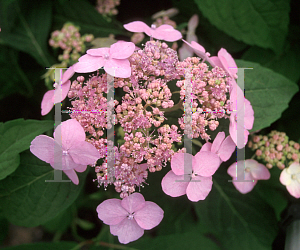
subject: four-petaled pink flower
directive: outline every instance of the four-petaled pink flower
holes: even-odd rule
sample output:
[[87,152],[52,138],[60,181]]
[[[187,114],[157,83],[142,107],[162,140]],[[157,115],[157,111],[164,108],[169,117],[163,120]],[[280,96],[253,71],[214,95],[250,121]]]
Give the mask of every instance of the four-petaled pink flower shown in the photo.
[[61,92],[61,96],[58,96],[58,98],[56,101],[57,96],[55,96],[55,90],[51,90],[47,91],[43,97],[41,104],[41,115],[43,115],[43,116],[49,113],[53,107],[54,104],[63,101],[66,97],[70,88],[71,82],[69,79],[73,76],[75,72],[74,73],[73,65],[66,70],[62,76]]
[[232,77],[236,79],[237,77],[237,70],[238,72],[237,66],[232,56],[228,53],[226,49],[222,48],[221,48],[218,53],[218,56],[216,56],[210,57],[210,60],[217,66],[223,69]]
[[208,142],[203,145],[200,151],[201,152],[210,151],[218,155],[220,159],[220,164],[223,160],[223,162],[227,161],[235,150],[236,145],[235,144],[231,138],[232,137],[228,136],[225,139],[225,133],[223,132],[219,132],[216,137],[213,143]]
[[61,170],[71,179],[74,184],[78,185],[79,181],[78,177],[75,171],[80,172],[84,172],[88,165],[92,165],[100,158],[100,154],[96,148],[91,144],[85,141],[86,137],[84,130],[78,121],[74,119],[70,119],[62,123],[54,130],[54,139],[45,135],[38,135],[31,143],[30,150],[35,156],[51,165],[54,169]]
[[300,198],[300,167],[299,163],[295,162],[294,162],[287,168],[283,169],[283,170],[280,175],[280,182],[284,185],[285,185],[289,193],[296,198]]
[[[234,87],[233,88],[230,94],[230,103],[231,110],[230,121],[229,132],[232,139],[237,146],[239,148],[243,148],[246,144],[248,140],[249,131],[248,130],[252,129],[254,121],[254,112],[250,102],[246,99],[245,100],[243,92],[237,84],[232,86]],[[243,129],[244,133],[244,140],[240,140],[237,135],[238,129],[242,131]],[[238,119],[242,118],[243,115],[244,117],[244,127],[241,127],[239,122],[238,124]],[[239,103],[245,102],[244,103],[244,108],[242,105],[238,107],[237,103],[239,99]]]
[[118,236],[119,242],[125,244],[134,241],[138,239],[144,234],[144,230],[149,230],[157,226],[161,222],[164,213],[162,209],[156,204],[154,202],[146,201],[141,193],[133,193],[122,200],[116,199],[110,199],[106,200],[99,205],[96,210],[97,210],[99,219],[104,223],[110,226],[110,231],[112,235]]
[[126,78],[131,77],[131,70],[130,63],[128,59],[133,53],[135,49],[135,44],[131,42],[119,41],[110,46],[110,48],[105,48],[91,49],[87,50],[87,54],[80,57],[78,63],[74,64],[74,68],[75,72],[82,73],[86,73],[95,71],[102,67],[104,67],[105,72],[115,77]]
[[124,25],[122,26],[127,30],[133,32],[143,32],[147,34],[147,35],[156,39],[163,40],[170,42],[173,42],[178,40],[182,38],[182,34],[177,30],[176,30],[170,25],[164,24],[158,27],[155,26],[157,25],[152,24],[150,28],[146,23],[139,21],[135,21]]
[[[252,159],[248,159],[244,161],[245,167],[244,171],[241,171],[240,175],[238,177],[237,174],[237,163],[238,165],[241,161],[233,163],[228,169],[227,172],[235,181],[233,181],[233,184],[240,193],[245,194],[249,192],[253,189],[257,182],[257,180],[266,180],[270,178],[270,173],[268,169],[263,165]],[[251,180],[253,181],[248,181]]]
[[162,183],[161,183],[163,191],[168,195],[172,197],[177,197],[182,195],[187,194],[188,199],[194,202],[205,199],[211,190],[212,186],[212,176],[218,168],[220,164],[219,157],[215,153],[209,152],[199,152],[194,156],[187,153],[178,153],[174,154],[171,160],[171,166],[172,170],[167,173],[162,180]]

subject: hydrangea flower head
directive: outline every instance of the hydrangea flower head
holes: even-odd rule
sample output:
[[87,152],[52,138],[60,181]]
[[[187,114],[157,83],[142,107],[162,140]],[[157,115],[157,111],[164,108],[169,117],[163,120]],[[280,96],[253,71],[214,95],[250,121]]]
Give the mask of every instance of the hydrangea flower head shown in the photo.
[[226,161],[230,158],[235,149],[236,146],[230,136],[227,136],[225,139],[225,133],[223,132],[219,132],[216,137],[213,143],[208,142],[204,144],[200,151],[210,151],[216,154],[220,157],[220,160],[225,162]]
[[146,201],[141,193],[133,193],[122,200],[116,199],[110,199],[106,200],[99,205],[96,210],[97,210],[99,219],[104,223],[110,226],[110,231],[113,235],[118,236],[119,242],[125,244],[134,241],[138,239],[144,234],[144,230],[149,230],[157,226],[161,222],[164,213],[162,209],[156,204],[154,202]]
[[280,182],[284,185],[285,185],[289,193],[296,198],[300,198],[300,167],[299,163],[295,162],[294,162],[287,168],[283,169],[283,170],[280,175]]
[[[220,164],[219,157],[215,154],[211,152],[198,152],[195,156],[185,153],[177,153],[172,157],[171,162],[171,166],[172,170],[167,173],[162,180],[162,188],[164,192],[172,197],[177,197],[182,195],[187,194],[188,199],[194,202],[205,199],[211,190],[212,186],[212,176],[218,168]],[[188,179],[188,182],[183,180]]]
[[[243,176],[237,176],[236,167],[237,169],[237,162],[233,163],[228,169],[227,172],[232,178],[233,176],[233,180],[248,180],[246,181],[233,181],[233,184],[240,193],[245,194],[249,192],[253,189],[257,182],[257,180],[266,180],[270,178],[270,173],[268,169],[263,165],[252,159],[246,159],[244,165],[245,163],[245,170],[241,173],[245,175]],[[249,180],[253,180],[254,181],[249,181]]]
[[143,22],[139,21],[135,21],[124,25],[124,28],[129,31],[134,32],[143,32],[147,34],[147,35],[156,39],[163,40],[170,42],[173,42],[178,40],[182,38],[182,34],[178,31],[174,29],[171,25],[165,24],[162,25],[158,27],[157,28],[155,24],[150,27],[146,24]]
[[43,116],[49,113],[53,107],[54,104],[63,101],[66,97],[70,88],[71,82],[69,79],[73,76],[75,72],[74,73],[73,65],[66,70],[62,76],[62,81],[61,88],[62,92],[61,97],[59,97],[56,101],[55,96],[55,90],[51,90],[47,91],[43,97],[41,104],[41,115],[43,115]]
[[61,170],[71,179],[74,184],[78,185],[79,181],[78,177],[75,171],[80,172],[84,172],[88,165],[94,164],[100,157],[98,150],[91,144],[85,141],[85,133],[80,123],[73,119],[69,119],[58,126],[54,132],[54,139],[45,135],[38,135],[31,143],[30,150],[35,156],[51,165],[54,169]]
[[110,46],[110,48],[105,48],[91,49],[87,50],[87,54],[80,57],[78,63],[74,64],[74,68],[75,72],[82,73],[86,73],[95,71],[104,66],[104,70],[109,74],[115,77],[119,77],[124,78],[130,77],[131,71],[130,63],[128,59],[133,53],[135,49],[135,44],[131,42],[119,41]]

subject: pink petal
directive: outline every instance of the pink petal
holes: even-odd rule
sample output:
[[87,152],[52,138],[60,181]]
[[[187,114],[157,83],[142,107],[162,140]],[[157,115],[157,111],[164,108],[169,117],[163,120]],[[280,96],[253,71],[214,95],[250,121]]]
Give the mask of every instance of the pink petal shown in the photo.
[[64,84],[63,83],[61,87],[62,91],[62,97],[61,101],[63,101],[67,96],[70,88],[71,82],[69,79],[68,82],[67,80]]
[[212,177],[207,177],[197,176],[193,178],[193,179],[188,185],[186,191],[188,199],[194,202],[198,202],[200,200],[204,200],[210,192],[212,187],[213,182],[212,181]]
[[200,150],[200,152],[210,151],[209,152],[211,151],[212,143],[208,142],[204,144]]
[[107,73],[115,77],[126,78],[130,77],[131,75],[131,70],[130,63],[128,59],[109,59],[105,64],[104,69],[106,72]]
[[182,34],[177,30],[176,30],[170,25],[164,24],[153,30],[152,31],[152,36],[157,39],[172,42],[176,41],[182,38]]
[[110,58],[117,59],[126,59],[132,55],[135,49],[135,44],[131,42],[119,41],[118,42],[111,45],[110,50]]
[[[41,160],[51,164],[52,163],[54,162],[54,153],[55,143],[54,139],[45,135],[39,135],[31,142],[30,149],[31,153],[33,154]],[[57,144],[56,147],[60,148],[59,144],[58,146]]]
[[78,185],[79,184],[79,180],[77,175],[75,171],[72,169],[70,170],[65,170],[63,171],[75,185]]
[[105,59],[101,57],[92,56],[87,54],[79,58],[79,62],[78,62],[72,66],[74,66],[74,71],[80,73],[87,73],[95,71],[104,66]]
[[87,50],[87,54],[95,57],[105,57],[105,55],[110,55],[110,48],[108,48],[104,47],[104,48],[91,49]]
[[70,154],[75,163],[83,165],[92,165],[100,158],[100,154],[97,149],[93,145],[88,142],[84,141],[80,142],[78,142],[72,146],[69,150],[69,154]]
[[242,181],[238,182],[240,181],[233,181],[233,184],[238,191],[243,194],[245,194],[249,192],[253,189],[257,182],[257,180],[252,181],[248,182]]
[[238,142],[237,139],[237,122],[235,120],[235,115],[233,112],[230,116],[230,119],[229,132],[232,139],[239,149],[243,148],[247,143],[249,134],[248,130],[244,129],[244,143],[243,143],[239,140]]
[[[86,136],[84,130],[78,121],[74,119],[70,119],[68,120],[63,122],[58,126],[54,132],[54,137],[56,142],[57,141],[61,140],[63,148],[63,150],[67,150],[71,148],[72,146],[77,144],[80,141],[85,141]],[[60,133],[59,135],[59,131],[60,129]]]
[[254,121],[254,112],[250,102],[246,99],[244,101],[245,108],[244,113],[244,125],[247,130],[248,130],[252,129]]
[[287,168],[283,169],[283,170],[280,175],[280,181],[283,185],[287,185],[286,186],[291,184],[292,180],[291,177],[291,173],[290,175],[287,171]]
[[137,223],[134,219],[123,219],[119,224],[110,226],[110,231],[112,235],[118,236],[118,239],[120,243],[124,244],[128,244],[128,243],[136,240],[143,236],[144,232],[144,231]]
[[176,153],[172,156],[171,161],[171,167],[173,172],[177,175],[181,175],[189,173],[192,173],[192,165],[193,157],[191,154],[183,153]]
[[147,35],[150,35],[148,34],[147,33],[151,33],[151,28],[146,24],[143,22],[139,21],[135,21],[124,25],[122,26],[127,30],[133,32],[145,32]]
[[214,153],[210,152],[203,152],[199,151],[195,156],[193,162],[193,169],[196,174],[207,177],[212,176],[219,167],[220,165],[220,160],[218,156]]
[[183,44],[181,48],[180,47],[178,51],[180,60],[182,61],[187,58],[190,57],[192,57],[194,53],[192,48],[187,45],[188,44]]
[[298,174],[300,171],[300,167],[299,163],[295,162],[293,163],[287,168],[287,172],[290,174]]
[[221,48],[218,53],[218,56],[226,71],[228,71],[232,77],[237,78],[235,77],[238,71],[237,66],[234,60],[230,54],[228,53],[226,49],[222,48]]
[[145,200],[142,194],[138,193],[132,193],[132,194],[128,196],[121,201],[121,206],[130,213],[136,212],[137,211],[145,206]]
[[196,14],[194,15],[190,18],[190,19],[188,23],[188,30],[195,30],[197,28],[199,21],[198,15]]
[[177,197],[186,194],[186,189],[188,185],[189,182],[184,181],[184,175],[175,175],[173,171],[171,170],[164,176],[161,183],[163,192],[172,197]]
[[296,180],[291,180],[290,184],[286,186],[287,189],[290,194],[296,198],[300,198],[300,183]]
[[99,219],[103,221],[103,223],[107,224],[108,225],[116,225],[120,223],[123,219],[127,220],[128,212],[123,208],[121,204],[121,200],[117,199],[109,199],[102,202],[102,203],[97,206],[96,210],[98,214]]
[[53,99],[54,95],[54,90],[50,90],[46,92],[43,97],[41,104],[41,115],[43,116],[49,113],[53,107],[54,105]]
[[142,228],[146,230],[149,230],[157,226],[161,221],[163,217],[164,213],[164,212],[158,205],[153,202],[146,201],[146,202],[145,206],[141,209],[136,211],[134,217],[138,225]]
[[62,76],[62,84],[63,84],[69,80],[74,74],[75,73],[74,68],[72,65],[71,67],[70,67],[66,70]]
[[87,165],[80,165],[77,167],[73,169],[78,172],[83,172],[87,169]]
[[236,145],[233,141],[231,137],[229,136],[228,135],[221,145],[220,150],[219,148],[218,154],[221,160],[225,162],[226,161],[230,158],[233,152],[235,151]]
[[227,173],[232,177],[236,179],[237,177],[237,162],[233,163],[227,170]]
[[223,132],[219,132],[214,140],[212,144],[211,151],[211,152],[216,153],[217,153],[220,148],[220,147],[222,143],[225,138],[225,133]]
[[192,48],[201,52],[205,53],[205,48],[201,45],[198,43],[194,41],[191,41],[191,44]]
[[217,56],[213,56],[209,58],[211,59],[210,60],[213,62],[214,66],[213,67],[219,66],[218,67],[223,69],[224,69],[224,68],[220,60]]
[[258,180],[262,179],[266,180],[270,178],[270,173],[268,169],[262,164],[261,164],[256,161],[252,159],[249,159],[245,160],[245,167],[246,167],[250,168],[253,178]]

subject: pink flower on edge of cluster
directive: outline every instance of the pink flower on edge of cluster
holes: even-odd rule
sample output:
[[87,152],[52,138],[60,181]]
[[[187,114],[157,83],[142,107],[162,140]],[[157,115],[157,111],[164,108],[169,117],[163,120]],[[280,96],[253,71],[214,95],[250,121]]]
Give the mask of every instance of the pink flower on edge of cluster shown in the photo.
[[235,150],[236,145],[235,144],[231,138],[232,137],[228,136],[225,139],[225,133],[223,132],[219,132],[213,142],[213,143],[208,142],[203,145],[200,151],[201,152],[210,151],[218,155],[220,159],[221,163],[223,160],[223,162],[227,161]]
[[[233,176],[233,180],[248,180],[246,181],[233,181],[233,184],[238,191],[243,194],[245,194],[249,192],[253,189],[257,182],[257,180],[266,180],[270,178],[270,173],[268,169],[263,165],[252,159],[248,159],[244,161],[245,166],[245,170],[241,173],[245,176],[237,176],[237,172],[236,170],[237,166],[237,162],[233,163],[228,169],[227,172],[232,178]],[[252,180],[254,181],[249,181],[250,180]]]
[[131,76],[131,70],[130,63],[128,59],[133,53],[135,49],[135,44],[131,42],[119,41],[110,46],[110,48],[105,48],[91,49],[87,50],[87,54],[79,58],[78,63],[74,64],[74,68],[75,72],[82,73],[86,73],[95,71],[104,66],[104,70],[109,74],[115,77],[126,78]]
[[210,60],[217,66],[223,69],[232,77],[236,79],[238,70],[237,66],[234,60],[230,54],[228,53],[226,49],[222,48],[221,48],[218,53],[218,56],[214,56],[210,57]]
[[285,185],[289,193],[296,198],[300,198],[300,167],[299,163],[295,162],[294,162],[287,168],[283,169],[283,170],[280,175],[280,182],[284,185]]
[[[78,121],[74,119],[69,119],[58,126],[54,132],[54,139],[45,135],[38,135],[31,143],[30,150],[35,156],[51,165],[54,169],[61,170],[71,179],[74,184],[78,185],[79,181],[78,177],[75,171],[80,172],[84,172],[88,165],[92,165],[100,158],[100,154],[96,148],[91,144],[85,141],[86,137],[84,130]],[[62,141],[59,141],[60,137]]]
[[[243,92],[237,84],[234,84],[232,90],[230,94],[230,101],[231,105],[230,106],[232,111],[230,117],[230,121],[229,132],[232,139],[239,149],[243,148],[246,144],[248,140],[249,131],[248,130],[252,129],[254,121],[254,112],[250,102],[245,98]],[[237,131],[238,127],[237,118],[242,113],[243,109],[244,108],[244,129],[244,142],[242,145],[237,139]],[[237,101],[239,97],[240,102],[244,101],[244,107],[241,107],[237,107]]]
[[119,242],[125,244],[136,240],[140,238],[144,234],[144,230],[149,230],[157,226],[161,222],[164,213],[162,209],[156,204],[154,202],[146,201],[141,193],[133,193],[122,200],[116,199],[109,199],[102,202],[97,208],[98,216],[100,220],[104,223],[110,226],[110,231],[112,235],[118,236]]
[[[198,152],[195,156],[185,153],[178,153],[174,154],[171,160],[171,169],[164,177],[161,184],[163,191],[168,195],[172,197],[177,197],[182,195],[187,194],[188,199],[194,202],[205,199],[211,190],[212,186],[212,176],[218,168],[220,164],[219,157],[215,153],[209,152]],[[188,177],[189,181],[185,181],[184,177]],[[187,174],[189,176],[183,176]]]
[[62,97],[57,100],[53,99],[55,98],[55,90],[50,90],[45,93],[42,100],[41,105],[41,115],[43,115],[43,116],[49,113],[53,107],[54,104],[63,101],[66,97],[70,88],[71,82],[69,79],[73,76],[75,72],[74,73],[73,65],[66,70],[62,76],[62,80],[61,89],[62,91],[61,96]]
[[178,40],[182,38],[182,34],[177,30],[176,30],[170,25],[164,24],[156,28],[156,25],[152,24],[150,28],[146,23],[139,21],[135,21],[124,25],[122,26],[127,30],[131,32],[143,32],[147,34],[149,36],[159,40],[164,40],[169,42],[173,42]]

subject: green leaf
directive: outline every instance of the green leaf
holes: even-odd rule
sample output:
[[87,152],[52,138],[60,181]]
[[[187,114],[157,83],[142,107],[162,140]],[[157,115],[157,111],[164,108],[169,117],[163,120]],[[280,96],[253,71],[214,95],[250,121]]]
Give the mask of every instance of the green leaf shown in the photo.
[[142,239],[132,243],[128,244],[128,246],[132,246],[135,249],[151,250],[160,249],[169,250],[178,249],[201,250],[220,250],[217,244],[207,237],[199,233],[199,229],[196,227],[192,227],[190,230],[182,233],[166,235],[162,236],[158,236],[154,238],[148,238]]
[[19,153],[29,148],[30,146],[30,142],[37,136],[49,130],[54,127],[53,121],[46,121],[30,120],[19,119],[15,120],[12,120],[5,123],[1,123],[0,130],[0,180],[4,178],[16,170],[19,165],[20,160]]
[[77,244],[73,242],[66,242],[63,241],[59,242],[55,242],[47,243],[49,242],[38,243],[34,243],[21,245],[17,246],[2,248],[4,250],[45,250],[70,250],[77,246]]
[[212,190],[206,199],[195,204],[195,209],[200,221],[200,224],[209,232],[216,236],[224,250],[237,250],[241,249],[246,250],[267,250],[267,249],[271,250],[272,243],[277,234],[277,221],[273,209],[258,195],[253,191],[247,194],[241,194],[233,186],[232,182],[228,182],[231,178],[226,172],[226,168],[221,167],[213,177],[213,186]]
[[256,63],[240,60],[236,60],[238,67],[243,68],[254,68],[251,70],[245,70],[245,97],[250,101],[254,111],[254,117],[255,117],[253,129],[250,131],[255,131],[267,127],[272,123],[281,117],[282,112],[287,108],[289,103],[293,96],[299,89],[297,85],[293,82],[280,74],[279,74]]
[[300,77],[300,70],[299,72],[300,64],[300,45],[296,44],[292,46],[287,45],[283,52],[277,55],[270,50],[257,47],[252,47],[243,54],[242,59],[249,61],[256,62],[263,66],[273,70],[283,75],[296,83]]
[[270,48],[276,52],[281,50],[287,34],[289,21],[289,1],[283,0],[230,0],[226,1],[212,0],[195,0],[195,1],[205,17],[209,19],[209,21],[219,29],[223,31],[237,40],[242,41],[250,45],[256,45],[265,48]]
[[49,66],[54,63],[48,59],[51,59],[47,49],[47,39],[51,25],[52,9],[52,1],[43,1],[33,0],[29,6],[26,0],[18,0],[20,1],[4,2],[0,6],[0,20],[2,24],[0,44],[4,44],[29,54],[36,59],[39,64],[43,66]]
[[[71,182],[46,182],[46,180],[54,180],[54,169],[48,164],[38,159],[28,151],[21,154],[21,160],[20,167],[11,175],[0,182],[0,207],[2,208],[4,216],[12,223],[17,225],[31,227],[42,224],[58,215],[58,213],[64,210],[74,202],[83,186],[87,172],[78,174],[80,180],[79,185],[75,185]],[[65,176],[62,172],[63,180],[70,180]]]
[[102,15],[96,11],[95,7],[86,1],[78,0],[73,0],[71,1],[67,1],[55,6],[55,12],[54,20],[58,29],[61,29],[64,23],[69,21],[73,23],[81,28],[80,30],[81,34],[90,33],[97,37],[106,37],[110,34],[126,34],[125,30],[121,24],[115,21],[113,22],[108,22],[104,19]]

